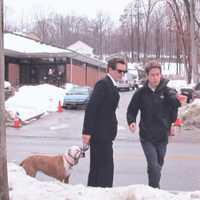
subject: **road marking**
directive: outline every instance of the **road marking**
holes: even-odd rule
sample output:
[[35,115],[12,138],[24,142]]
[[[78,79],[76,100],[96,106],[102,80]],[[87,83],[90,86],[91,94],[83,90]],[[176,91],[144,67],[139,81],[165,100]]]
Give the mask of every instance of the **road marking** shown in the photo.
[[60,124],[62,125],[52,126],[48,129],[52,130],[56,130],[68,128],[70,126],[67,124]]

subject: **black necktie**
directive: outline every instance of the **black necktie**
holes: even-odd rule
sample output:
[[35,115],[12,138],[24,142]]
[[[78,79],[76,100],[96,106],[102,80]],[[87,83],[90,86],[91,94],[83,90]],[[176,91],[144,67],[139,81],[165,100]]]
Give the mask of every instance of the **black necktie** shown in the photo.
[[115,90],[115,91],[119,92],[119,90],[117,86],[114,86]]
[[116,86],[114,86],[114,90],[118,98],[119,98],[119,88]]

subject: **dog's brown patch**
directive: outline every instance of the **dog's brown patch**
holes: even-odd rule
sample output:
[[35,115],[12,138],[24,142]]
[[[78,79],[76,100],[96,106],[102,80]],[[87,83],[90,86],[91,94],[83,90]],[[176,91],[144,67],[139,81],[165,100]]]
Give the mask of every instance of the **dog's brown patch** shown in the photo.
[[69,177],[65,177],[65,173],[63,157],[62,155],[53,156],[41,155],[34,155],[27,158],[20,163],[20,167],[21,165],[25,170],[27,174],[28,175],[34,177],[36,176],[37,171],[41,171],[45,174],[49,176],[53,177],[59,180],[60,181],[64,181],[65,183],[69,183],[68,182]]

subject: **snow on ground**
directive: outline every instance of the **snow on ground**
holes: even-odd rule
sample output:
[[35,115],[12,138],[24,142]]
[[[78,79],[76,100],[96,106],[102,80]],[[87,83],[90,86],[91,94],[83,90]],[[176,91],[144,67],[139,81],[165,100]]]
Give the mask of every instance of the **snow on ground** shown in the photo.
[[188,104],[187,104],[184,106],[179,108],[179,116],[183,121],[185,125],[193,125],[197,127],[200,127],[200,99],[195,99],[192,103]]
[[168,82],[168,86],[173,88],[177,90],[177,92],[181,93],[179,92],[181,92],[180,89],[183,88],[193,88],[195,84],[193,83],[189,84],[188,85],[186,80],[171,80]]
[[179,66],[176,65],[178,64],[171,62],[172,63],[166,62],[164,63],[162,63],[162,74],[165,75],[175,75],[177,74],[177,70],[178,71],[180,75],[184,76],[185,74],[184,64],[179,64]]
[[10,200],[57,200],[111,200],[200,200],[200,191],[188,192],[181,192],[171,193],[167,191],[152,188],[148,186],[144,185],[133,185],[120,187],[108,188],[100,188],[87,187],[81,184],[77,185],[65,184],[55,180],[55,181],[43,182],[31,177],[26,175],[23,168],[13,163],[8,163],[8,179],[10,195]]
[[[170,62],[164,62],[166,63],[161,63],[162,70],[162,74],[165,75],[177,75],[177,70],[179,73],[179,75],[183,76],[185,75],[185,71],[184,66],[183,64],[179,64],[179,66],[177,66],[177,64],[173,62],[169,63]],[[132,70],[133,69],[138,69],[142,70],[144,69],[144,65],[142,63],[138,63],[134,62],[132,63],[128,63],[128,69]]]
[[10,98],[5,102],[5,106],[6,110],[10,113],[11,117],[14,118],[15,114],[18,113],[18,117],[23,121],[25,121],[45,113],[48,112],[53,112],[57,110],[57,107],[60,100],[62,106],[64,96],[66,91],[67,90],[71,88],[71,86],[66,87],[67,89],[58,88],[58,87],[52,85],[46,84],[41,84],[43,85],[33,86],[23,86],[18,89],[20,90],[16,92],[14,96]]

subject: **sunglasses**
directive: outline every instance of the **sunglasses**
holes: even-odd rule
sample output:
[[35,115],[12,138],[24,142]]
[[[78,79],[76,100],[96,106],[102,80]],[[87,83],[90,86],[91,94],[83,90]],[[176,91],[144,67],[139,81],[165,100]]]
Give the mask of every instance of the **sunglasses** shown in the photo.
[[127,73],[127,70],[123,70],[117,69],[115,70],[119,73]]

